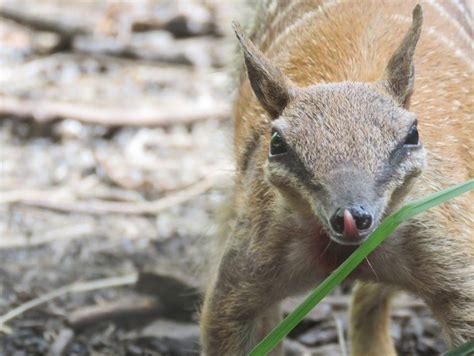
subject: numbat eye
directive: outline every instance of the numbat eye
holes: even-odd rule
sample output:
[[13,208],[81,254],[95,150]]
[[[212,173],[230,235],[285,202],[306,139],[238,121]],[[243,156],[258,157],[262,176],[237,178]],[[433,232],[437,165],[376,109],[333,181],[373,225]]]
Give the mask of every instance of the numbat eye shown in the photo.
[[287,149],[285,144],[281,136],[277,131],[273,131],[272,134],[271,138],[270,151],[270,156],[274,156],[283,154],[287,153]]
[[419,136],[418,132],[417,127],[416,125],[413,125],[409,131],[405,139],[404,145],[407,146],[414,146],[419,145]]

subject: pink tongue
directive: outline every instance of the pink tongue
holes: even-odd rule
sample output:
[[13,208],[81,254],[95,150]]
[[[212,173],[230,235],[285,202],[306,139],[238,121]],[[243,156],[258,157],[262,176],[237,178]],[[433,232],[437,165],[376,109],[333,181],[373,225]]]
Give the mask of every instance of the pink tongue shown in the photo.
[[358,232],[354,219],[349,211],[350,210],[345,209],[344,212],[344,237],[352,238],[358,236]]

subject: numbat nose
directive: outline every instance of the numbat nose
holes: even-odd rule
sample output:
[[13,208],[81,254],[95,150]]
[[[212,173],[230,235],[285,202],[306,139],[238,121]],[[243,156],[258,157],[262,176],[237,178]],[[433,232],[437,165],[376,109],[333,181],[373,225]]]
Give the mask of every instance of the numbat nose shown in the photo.
[[370,228],[372,224],[372,215],[370,214],[361,207],[357,208],[356,207],[352,207],[348,209],[338,208],[330,220],[330,223],[335,232],[342,234],[346,237],[357,237],[362,232]]

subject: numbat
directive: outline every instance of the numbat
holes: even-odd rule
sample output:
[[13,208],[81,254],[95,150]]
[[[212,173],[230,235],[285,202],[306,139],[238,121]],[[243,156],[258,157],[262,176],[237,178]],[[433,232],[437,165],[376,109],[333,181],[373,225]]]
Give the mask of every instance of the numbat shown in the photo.
[[[237,171],[229,216],[222,224],[223,242],[219,261],[207,290],[201,320],[203,353],[207,355],[245,355],[280,321],[279,304],[284,298],[312,289],[355,250],[381,222],[383,218],[406,202],[473,177],[473,97],[471,15],[467,5],[461,0],[452,3],[432,1],[422,7],[408,1],[394,2],[362,1],[354,2],[303,0],[299,1],[274,1],[261,7],[250,39],[236,23],[234,28],[242,48],[245,63],[235,104],[235,152]],[[473,194],[468,194],[420,215],[398,229],[352,274],[351,279],[359,281],[354,290],[350,328],[353,355],[392,355],[396,353],[389,332],[389,299],[400,288],[420,296],[443,326],[450,347],[474,339],[474,255]]]

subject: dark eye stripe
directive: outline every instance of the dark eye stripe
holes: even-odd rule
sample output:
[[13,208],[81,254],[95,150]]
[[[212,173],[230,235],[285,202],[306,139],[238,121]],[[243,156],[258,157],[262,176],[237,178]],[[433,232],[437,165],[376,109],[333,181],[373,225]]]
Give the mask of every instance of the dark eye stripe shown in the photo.
[[305,166],[303,162],[300,158],[297,153],[287,146],[287,154],[283,155],[279,161],[279,156],[275,157],[279,163],[281,168],[285,169],[288,173],[292,175],[310,190],[320,190],[321,186],[314,182],[314,178],[310,170]]

